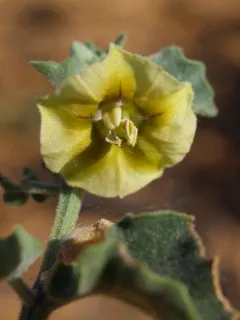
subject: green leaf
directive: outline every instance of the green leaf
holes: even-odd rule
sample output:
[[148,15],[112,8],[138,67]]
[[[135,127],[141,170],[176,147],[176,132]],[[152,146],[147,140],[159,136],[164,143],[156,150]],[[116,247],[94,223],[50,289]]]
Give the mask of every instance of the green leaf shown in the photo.
[[83,43],[79,42],[72,42],[70,56],[65,60],[59,63],[52,61],[30,61],[30,65],[45,76],[46,76],[50,83],[54,85],[54,86],[58,86],[62,81],[69,77],[82,71],[90,64],[99,60],[99,58],[95,52]]
[[154,55],[150,57],[152,61],[159,65],[180,81],[186,81],[192,84],[195,95],[193,106],[193,108],[196,114],[208,117],[213,117],[217,115],[218,111],[216,106],[214,102],[214,91],[207,80],[206,71],[205,65],[201,62],[189,59],[185,57],[181,48],[176,46],[172,46],[163,49]]
[[102,59],[106,56],[106,52],[103,50],[97,47],[93,42],[89,41],[85,41],[85,45],[100,59]]
[[15,206],[20,206],[25,204],[28,200],[31,194],[32,199],[39,203],[41,203],[46,200],[50,196],[54,196],[58,194],[65,187],[60,183],[46,183],[39,181],[35,171],[29,168],[24,168],[23,172],[22,177],[18,183],[13,182],[7,177],[0,174],[0,187],[2,187],[4,191],[2,198],[4,203],[8,205]]
[[80,256],[77,262],[72,266],[62,264],[58,264],[51,273],[45,287],[50,301],[57,303],[57,306],[67,303],[75,299],[81,298],[91,294],[104,294],[124,301],[132,304],[151,314],[154,319],[162,319],[175,320],[179,319],[186,320],[195,320],[200,319],[197,314],[186,289],[179,281],[159,276],[152,272],[147,266],[132,259],[127,253],[124,246],[113,240],[109,239],[100,244],[92,246],[86,249]]
[[[85,41],[85,43],[77,42],[72,42],[71,47],[71,52],[69,57],[63,61],[59,63],[54,61],[31,61],[30,65],[45,76],[46,76],[49,81],[52,85],[57,86],[64,80],[69,77],[73,75],[81,72],[89,65],[95,62],[102,60],[106,56],[107,52],[96,47],[95,44],[90,41]],[[116,44],[122,47],[124,45],[126,38],[126,33],[121,33],[114,42]]]
[[121,47],[123,47],[125,43],[127,37],[127,33],[126,32],[122,32],[117,38],[114,42],[115,44]]
[[148,264],[149,268],[160,276],[167,277],[180,281],[185,284],[194,303],[202,319],[207,320],[222,320],[231,319],[232,310],[228,304],[223,302],[224,299],[216,283],[218,283],[216,265],[213,261],[206,260],[203,255],[204,253],[199,237],[196,235],[191,217],[178,213],[161,211],[163,212],[149,213],[138,215],[128,215],[109,231],[108,237],[112,239],[119,239],[124,242],[127,246],[131,256],[139,261],[143,261]]
[[23,205],[26,203],[29,197],[27,193],[20,191],[15,191],[11,192],[6,192],[4,193],[2,198],[4,203],[12,206],[15,207]]
[[24,228],[18,226],[14,228],[14,229],[12,234],[6,238],[0,238],[0,280],[4,278],[8,278],[10,280],[15,279],[20,277],[23,272],[27,270],[30,265],[39,257],[42,251],[42,246],[41,242],[27,233]]
[[[95,55],[102,59],[107,55],[107,51],[105,51],[97,47],[96,46],[95,44],[90,41],[85,41],[85,44],[89,49],[93,51]],[[119,46],[122,47],[124,46],[127,36],[128,35],[124,32],[122,32],[116,39],[113,43],[114,43]]]

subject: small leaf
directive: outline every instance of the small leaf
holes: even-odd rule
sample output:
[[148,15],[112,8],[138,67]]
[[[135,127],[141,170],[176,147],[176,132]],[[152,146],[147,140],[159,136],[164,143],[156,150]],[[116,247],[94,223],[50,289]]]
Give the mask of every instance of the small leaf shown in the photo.
[[96,46],[93,42],[89,41],[85,41],[85,45],[100,59],[102,59],[106,56],[106,52],[103,50],[97,47]]
[[12,191],[8,191],[3,194],[3,201],[4,203],[14,207],[24,205],[27,201],[29,197],[30,196],[26,193],[21,191],[16,191],[10,192]]
[[43,194],[32,194],[32,199],[38,203],[42,203],[48,199],[48,196]]
[[[107,51],[101,50],[100,48],[96,47],[96,45],[90,41],[85,41],[85,45],[91,50],[93,51],[95,55],[102,59],[107,55]],[[124,46],[127,36],[128,35],[124,32],[122,32],[116,39],[113,43],[114,43],[119,46],[122,47]]]
[[127,253],[124,246],[115,241],[107,240],[98,245],[91,246],[82,253],[74,266],[59,264],[50,272],[50,276],[46,284],[45,289],[50,300],[61,305],[90,294],[103,294],[114,297],[134,305],[151,314],[154,319],[183,320],[196,320],[200,319],[197,314],[186,289],[179,281],[174,280],[164,277],[160,277],[151,271],[147,266],[132,259]]
[[82,71],[90,64],[99,60],[99,58],[94,51],[84,44],[80,42],[72,42],[70,56],[65,60],[59,63],[52,61],[31,61],[30,64],[31,66],[47,77],[51,84],[57,86],[64,80],[69,77]]
[[[95,44],[90,41],[86,41],[85,43],[77,42],[72,42],[70,56],[62,62],[46,61],[31,61],[30,65],[45,76],[46,76],[52,85],[57,86],[64,80],[69,77],[82,71],[89,65],[93,63],[103,59],[107,53],[103,50],[96,47]],[[126,33],[121,33],[114,42],[116,44],[120,46],[124,45],[126,37]]]
[[191,217],[178,213],[161,211],[163,212],[149,213],[138,215],[128,215],[124,218],[115,226],[110,229],[107,235],[112,239],[117,239],[123,241],[126,245],[132,257],[138,260],[147,263],[150,269],[159,275],[180,281],[185,284],[189,292],[202,319],[207,320],[225,320],[230,319],[233,311],[228,303],[220,291],[218,281],[215,263],[205,259],[202,245],[198,236],[196,235]]
[[117,38],[114,42],[115,44],[121,47],[123,47],[125,43],[127,37],[127,33],[126,32],[122,32]]
[[30,265],[39,257],[42,251],[42,246],[41,242],[37,239],[28,234],[26,230],[19,226],[15,227],[12,234],[6,238],[0,238],[0,280],[4,278],[8,278],[10,280],[20,277],[23,272],[27,270]]
[[60,63],[52,61],[45,61],[47,62],[41,61],[30,61],[30,65],[45,76],[46,76],[49,81],[51,84],[56,86],[57,85],[63,81],[65,77],[65,72],[64,68],[66,64],[66,62],[64,61]]
[[195,95],[193,106],[195,113],[204,116],[209,117],[213,117],[217,115],[218,111],[216,106],[214,102],[214,91],[207,79],[205,65],[201,62],[189,59],[185,57],[181,48],[176,46],[172,46],[163,49],[154,55],[150,57],[152,61],[159,65],[180,81],[186,81],[192,84]]

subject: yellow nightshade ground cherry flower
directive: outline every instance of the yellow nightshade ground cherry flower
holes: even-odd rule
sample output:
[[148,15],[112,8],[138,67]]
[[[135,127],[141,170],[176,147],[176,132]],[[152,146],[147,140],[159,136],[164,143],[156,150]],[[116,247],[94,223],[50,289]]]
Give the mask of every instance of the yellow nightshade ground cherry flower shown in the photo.
[[62,83],[55,93],[40,99],[38,106],[40,110],[42,122],[41,127],[41,151],[47,167],[52,171],[61,174],[69,185],[82,188],[94,194],[106,197],[123,197],[137,191],[162,175],[164,168],[180,162],[189,150],[194,137],[196,126],[196,119],[191,106],[193,97],[192,86],[188,83],[181,83],[161,68],[146,58],[128,52],[115,45],[111,45],[107,56],[103,61],[93,64],[80,74],[74,75]]

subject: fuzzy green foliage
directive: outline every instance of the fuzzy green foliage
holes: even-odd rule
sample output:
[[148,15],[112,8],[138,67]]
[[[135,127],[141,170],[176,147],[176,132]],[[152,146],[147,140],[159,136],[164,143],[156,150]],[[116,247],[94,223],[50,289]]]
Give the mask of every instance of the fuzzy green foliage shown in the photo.
[[[162,212],[150,213],[138,216],[128,215],[116,225],[118,239],[120,231],[120,239],[127,244],[129,252],[134,258],[147,263],[151,270],[160,275],[169,277],[172,279],[179,280],[186,285],[188,291],[194,302],[202,319],[207,320],[220,320],[230,319],[230,314],[225,307],[216,294],[213,277],[217,277],[213,268],[213,262],[206,260],[203,256],[203,248],[198,237],[194,231],[192,219],[188,215],[172,212]],[[114,233],[112,229],[110,235]]]
[[145,265],[127,258],[121,250],[121,246],[117,241],[106,240],[104,243],[90,247],[80,256],[77,262],[74,266],[68,266],[61,264],[57,266],[51,278],[46,287],[50,300],[55,302],[60,305],[85,296],[95,294],[104,294],[134,305],[147,312],[157,319],[185,319],[193,320],[198,319],[197,314],[185,287],[180,282],[163,277],[159,277],[154,273]]
[[176,46],[171,46],[173,47],[168,47],[161,50],[157,53],[150,57],[153,61],[159,65],[180,81],[186,81],[191,83],[195,94],[193,105],[193,108],[196,114],[203,116],[209,117],[213,117],[217,115],[218,111],[216,106],[214,102],[214,91],[207,79],[206,72],[206,68],[204,64],[198,61],[192,60],[185,57],[181,48]]
[[[106,52],[96,47],[92,42],[88,41],[84,43],[79,42],[75,41],[76,42],[72,42],[70,56],[66,59],[60,63],[52,61],[31,61],[30,65],[45,76],[46,76],[52,85],[57,86],[65,79],[84,70],[87,66],[104,58],[106,54]],[[123,46],[126,38],[126,33],[121,33],[114,42],[119,46]]]
[[37,239],[28,234],[24,228],[19,226],[14,228],[13,233],[9,236],[5,238],[0,239],[0,280],[4,278],[8,278],[10,280],[15,279],[21,277],[22,273],[27,270],[32,263],[39,257],[42,251],[42,246],[41,242]]
[[99,293],[111,296],[132,304],[151,314],[154,319],[183,319],[226,320],[231,318],[232,310],[227,310],[220,297],[220,293],[217,294],[214,287],[212,262],[205,259],[202,255],[198,237],[193,232],[193,225],[189,216],[172,212],[157,212],[138,215],[128,215],[110,229],[107,234],[104,242],[100,244],[91,246],[82,253],[74,265],[65,265],[61,263],[57,263],[51,272],[45,286],[48,299],[54,303],[56,307],[85,296]]
[[80,72],[90,64],[98,60],[98,56],[90,49],[84,44],[79,42],[73,42],[71,46],[71,50],[70,57],[60,63],[52,61],[45,61],[47,62],[39,61],[31,61],[30,64],[33,67],[48,78],[49,81],[55,86],[59,85],[63,80],[72,75]]

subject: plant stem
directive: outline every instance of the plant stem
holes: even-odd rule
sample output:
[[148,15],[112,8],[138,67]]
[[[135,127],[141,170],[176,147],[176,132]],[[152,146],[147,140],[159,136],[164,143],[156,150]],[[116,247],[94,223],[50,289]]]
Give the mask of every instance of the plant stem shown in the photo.
[[47,320],[51,312],[52,311],[47,310],[43,305],[36,305],[33,307],[31,307],[27,309],[26,307],[22,309],[19,320],[20,319],[35,320]]
[[43,263],[40,272],[44,272],[50,269],[53,265],[56,259],[57,254],[61,245],[61,239],[72,231],[76,224],[78,218],[82,203],[82,198],[83,190],[74,188],[70,188],[67,190],[63,191],[60,195],[59,203],[58,204],[57,211],[54,223],[51,232],[48,245]]
[[45,183],[40,181],[28,180],[27,181],[21,182],[19,187],[20,187],[21,190],[29,194],[41,194],[52,195],[56,195],[60,193],[62,187],[60,184],[52,183]]
[[78,218],[82,203],[83,192],[81,189],[73,188],[69,188],[61,191],[55,219],[50,235],[48,244],[43,262],[37,279],[33,288],[36,293],[37,297],[33,304],[29,307],[23,306],[20,316],[19,320],[44,320],[48,318],[50,307],[44,296],[43,288],[43,284],[41,279],[41,275],[52,268],[56,260],[63,238],[69,234],[74,228],[76,224]]
[[29,319],[36,320],[47,320],[50,314],[50,312],[46,310],[46,309],[41,306],[37,306],[34,311],[32,315],[27,319],[31,320]]
[[25,305],[30,305],[33,303],[35,296],[33,292],[27,285],[23,280],[22,278],[16,278],[8,281],[9,284],[18,295],[21,299]]

